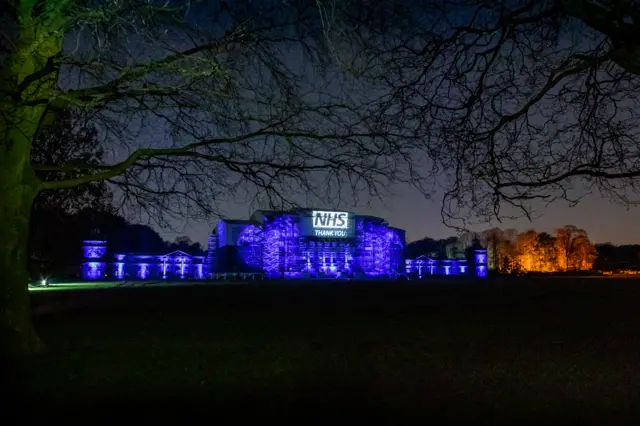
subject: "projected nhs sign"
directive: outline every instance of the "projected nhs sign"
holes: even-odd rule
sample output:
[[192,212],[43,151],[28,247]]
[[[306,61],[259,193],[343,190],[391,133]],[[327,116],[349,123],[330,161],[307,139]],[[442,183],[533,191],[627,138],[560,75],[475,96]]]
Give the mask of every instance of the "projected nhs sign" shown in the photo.
[[348,212],[322,211],[313,211],[311,218],[311,230],[310,234],[317,237],[338,238],[345,238],[353,236],[353,222]]

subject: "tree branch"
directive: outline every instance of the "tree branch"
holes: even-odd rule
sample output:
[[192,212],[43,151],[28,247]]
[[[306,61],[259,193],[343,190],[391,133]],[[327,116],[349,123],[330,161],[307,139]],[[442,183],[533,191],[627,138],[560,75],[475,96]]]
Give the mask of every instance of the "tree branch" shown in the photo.
[[[56,189],[67,188],[92,182],[109,179],[118,176],[141,159],[166,156],[188,156],[219,161],[227,161],[223,155],[213,156],[191,151],[198,148],[213,145],[235,143],[245,141],[254,138],[271,136],[285,138],[308,138],[314,140],[337,140],[351,138],[365,137],[388,136],[387,134],[365,133],[350,133],[342,135],[336,134],[318,134],[299,132],[281,132],[269,130],[261,130],[237,137],[225,138],[219,138],[196,142],[177,148],[148,148],[138,149],[121,162],[111,166],[99,166],[90,168],[103,170],[100,172],[66,180],[47,182],[42,183],[41,189]],[[67,171],[78,170],[74,165],[64,165],[60,171]],[[245,163],[259,166],[260,162]],[[308,170],[320,169],[309,166]],[[46,165],[39,170],[47,170]],[[87,170],[84,167],[79,170]]]

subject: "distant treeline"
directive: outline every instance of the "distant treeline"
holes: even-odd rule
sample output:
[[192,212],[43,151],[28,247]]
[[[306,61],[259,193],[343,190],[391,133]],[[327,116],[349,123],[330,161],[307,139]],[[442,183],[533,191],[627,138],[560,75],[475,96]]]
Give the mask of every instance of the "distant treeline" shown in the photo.
[[633,270],[640,270],[640,245],[614,245],[610,243],[596,244],[596,246],[599,256],[594,265],[594,269],[607,271],[628,269]]
[[586,231],[570,224],[558,229],[553,234],[531,230],[520,232],[514,229],[504,229],[495,228],[476,233],[469,233],[456,237],[438,240],[427,238],[407,244],[406,254],[408,258],[415,258],[422,255],[438,258],[469,258],[469,249],[476,247],[487,248],[489,269],[501,273],[524,272],[554,272],[599,269],[614,269],[626,265],[640,265],[640,260],[638,246],[614,246],[610,244],[594,245],[590,240]]

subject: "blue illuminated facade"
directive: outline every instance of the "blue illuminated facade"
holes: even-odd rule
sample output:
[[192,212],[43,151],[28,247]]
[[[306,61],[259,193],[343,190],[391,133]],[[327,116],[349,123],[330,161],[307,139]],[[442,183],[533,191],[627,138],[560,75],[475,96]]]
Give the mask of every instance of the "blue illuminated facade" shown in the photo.
[[107,241],[84,241],[83,278],[87,280],[106,279],[170,280],[183,279],[205,279],[228,273],[258,273],[270,278],[395,278],[399,276],[458,275],[487,276],[486,250],[478,250],[472,266],[464,260],[435,260],[424,257],[413,260],[404,258],[405,231],[391,226],[382,218],[345,212],[310,210],[279,211],[256,211],[248,220],[221,219],[208,239],[207,256],[193,256],[180,251],[162,255],[148,254],[107,254]]
[[475,276],[481,278],[487,278],[487,257],[486,250],[482,249],[474,250],[473,261],[473,265],[468,265],[467,260],[463,259],[449,259],[439,260],[430,258],[425,256],[421,256],[416,259],[409,259],[405,260],[406,274],[410,277],[425,278],[429,276]]
[[104,279],[127,280],[205,279],[207,271],[204,256],[193,256],[187,253],[179,251],[161,255],[135,254],[129,254],[123,253],[107,256],[107,241],[96,241],[88,240],[83,242],[83,249],[85,260],[83,264],[82,275],[84,280],[95,280]]
[[82,266],[82,275],[84,280],[93,280],[104,279],[106,275],[106,268],[107,264],[106,259],[107,241],[101,240],[85,240],[83,243],[83,255],[85,260]]
[[[381,218],[370,216],[359,216],[349,212],[298,210],[285,212],[259,211],[253,214],[250,220],[221,220],[216,228],[217,237],[216,242],[218,251],[230,246],[235,248],[241,264],[248,271],[258,270],[273,278],[309,278],[388,277],[404,274],[404,261],[405,231],[390,226]],[[228,272],[230,268],[222,262],[216,262],[212,259],[211,268],[212,272]]]
[[480,249],[474,251],[475,272],[477,277],[486,278],[488,273],[488,258],[486,249]]

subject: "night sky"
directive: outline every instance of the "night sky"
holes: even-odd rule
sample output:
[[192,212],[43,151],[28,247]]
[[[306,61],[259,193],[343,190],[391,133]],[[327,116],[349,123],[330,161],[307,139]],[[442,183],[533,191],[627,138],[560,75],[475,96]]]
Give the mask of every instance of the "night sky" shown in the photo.
[[[585,197],[577,206],[571,207],[564,201],[557,201],[548,206],[541,204],[535,207],[534,218],[532,222],[525,218],[475,226],[470,230],[479,231],[496,226],[504,229],[513,228],[522,231],[533,228],[539,231],[553,232],[557,228],[569,224],[584,228],[595,243],[611,242],[615,244],[627,244],[640,243],[640,227],[638,223],[638,210],[633,207],[629,209],[613,203],[596,193]],[[362,214],[369,214],[386,218],[392,226],[406,229],[408,242],[426,237],[443,238],[455,235],[456,231],[445,226],[442,222],[440,213],[441,199],[437,195],[430,201],[412,187],[402,187],[394,189],[395,197],[382,200],[369,200],[370,206],[353,206],[346,202],[340,208]],[[176,225],[179,232],[162,232],[163,236],[171,240],[178,235],[186,235],[206,246],[207,236],[218,219],[213,219],[210,223],[198,222]],[[255,208],[245,204],[239,205],[227,204],[222,213],[230,218],[247,219]],[[314,206],[321,209],[328,206]]]
[[[569,207],[565,201],[558,201],[547,207],[541,204],[537,206],[533,222],[525,218],[513,221],[496,222],[476,226],[470,229],[478,232],[496,226],[504,229],[513,228],[522,231],[533,228],[539,231],[553,232],[557,228],[569,224],[584,228],[595,243],[611,242],[615,244],[627,244],[640,243],[640,227],[637,220],[638,212],[635,208],[628,209],[612,203],[596,194],[585,197],[576,207]],[[394,188],[395,196],[381,200],[363,200],[371,205],[352,206],[346,199],[339,208],[361,214],[369,214],[385,218],[391,225],[407,230],[407,241],[414,241],[425,237],[444,238],[455,235],[456,231],[443,225],[440,213],[441,197],[437,196],[429,200],[415,189],[409,186]],[[180,235],[185,235],[207,247],[207,238],[218,219],[212,217],[208,223],[204,222],[173,223],[174,233],[158,229],[162,236],[170,240]],[[247,219],[257,207],[246,204],[229,204],[221,204],[221,214],[229,218]],[[327,210],[330,206],[308,206]],[[157,131],[150,135],[154,140],[158,135]],[[146,143],[145,138],[139,138],[138,143]],[[336,200],[327,200],[333,204]]]
[[[536,218],[531,223],[525,218],[514,221],[505,221],[501,224],[496,222],[491,225],[503,228],[515,228],[521,231],[534,228],[538,231],[552,232],[556,228],[569,224],[584,228],[595,243],[611,242],[615,244],[629,244],[640,243],[640,226],[638,222],[639,210],[635,208],[627,209],[621,206],[613,204],[597,195],[584,197],[581,203],[574,207],[569,207],[566,202],[559,201],[545,208],[541,206]],[[447,227],[442,223],[440,215],[440,199],[428,200],[414,188],[396,189],[396,196],[383,202],[373,201],[370,207],[344,208],[359,214],[369,214],[385,218],[392,225],[406,230],[408,243],[425,237],[444,238],[455,235],[456,231]],[[207,246],[207,237],[217,220],[214,219],[211,224],[200,222],[191,222],[187,224],[175,224],[179,232],[160,232],[163,237],[172,240],[179,235],[187,235],[193,240]],[[247,205],[228,205],[225,212],[230,218],[247,219],[252,212]],[[472,230],[479,231],[493,226],[488,225],[479,225]]]

